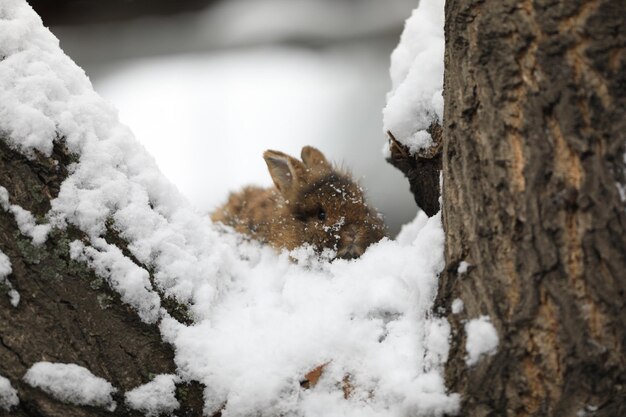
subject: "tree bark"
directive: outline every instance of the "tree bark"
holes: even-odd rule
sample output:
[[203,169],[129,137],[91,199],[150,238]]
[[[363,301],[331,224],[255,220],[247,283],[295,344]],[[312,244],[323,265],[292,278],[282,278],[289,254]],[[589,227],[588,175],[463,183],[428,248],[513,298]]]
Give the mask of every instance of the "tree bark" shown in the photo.
[[[454,334],[445,376],[450,389],[462,394],[462,416],[626,416],[626,326],[626,218],[623,192],[626,119],[626,28],[623,0],[514,1],[510,0],[447,0],[443,143],[443,221],[446,234],[446,268],[441,278],[437,305],[448,312],[452,300],[459,297],[465,304],[464,312],[450,316]],[[465,321],[488,314],[501,339],[496,353],[470,368],[465,364]],[[456,271],[462,260],[471,266],[463,275]]]
[[[43,246],[34,246],[30,239],[20,234],[13,214],[0,209],[0,250],[10,258],[13,272],[8,277],[11,284],[22,296],[17,308],[12,306],[3,287],[0,296],[0,375],[8,378],[19,393],[20,403],[9,415],[22,416],[140,416],[144,414],[127,409],[124,405],[123,393],[150,381],[154,375],[175,372],[174,353],[170,346],[162,342],[157,326],[142,323],[132,309],[121,302],[119,295],[112,290],[85,265],[71,260],[69,256],[69,241],[85,238],[77,229],[55,230]],[[8,190],[11,203],[30,211],[41,220],[50,207],[50,200],[58,194],[60,184],[67,175],[67,166],[74,158],[57,143],[50,159],[38,154],[30,159],[13,150],[0,137],[0,184]],[[59,402],[39,389],[30,387],[22,379],[27,370],[38,361],[74,363],[85,367],[97,376],[106,379],[119,390],[114,399],[119,406],[113,413],[100,408],[75,406]],[[180,416],[196,416],[202,414],[202,388],[197,384],[180,384],[177,393],[182,407],[174,414]],[[124,248],[123,242],[110,232],[106,239]],[[181,315],[172,308],[171,313]]]

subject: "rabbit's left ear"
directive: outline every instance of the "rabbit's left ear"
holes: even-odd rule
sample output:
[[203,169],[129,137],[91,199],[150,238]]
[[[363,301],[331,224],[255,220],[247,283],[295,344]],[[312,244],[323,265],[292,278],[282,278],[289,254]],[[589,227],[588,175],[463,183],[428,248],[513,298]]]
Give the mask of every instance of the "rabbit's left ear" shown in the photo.
[[322,152],[315,148],[310,146],[306,146],[302,148],[301,155],[302,160],[307,168],[313,168],[311,169],[320,168],[330,168],[330,165],[325,157]]
[[278,151],[269,150],[264,152],[263,156],[267,165],[271,176],[274,183],[280,192],[284,195],[294,190],[298,183],[306,182],[306,169],[302,162],[288,155]]

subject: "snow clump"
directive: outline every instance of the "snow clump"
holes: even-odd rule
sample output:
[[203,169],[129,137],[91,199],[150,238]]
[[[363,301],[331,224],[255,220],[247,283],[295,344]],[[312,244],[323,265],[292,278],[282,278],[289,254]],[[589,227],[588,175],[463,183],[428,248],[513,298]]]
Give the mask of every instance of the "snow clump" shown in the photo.
[[31,238],[34,246],[44,244],[51,229],[51,224],[37,224],[34,216],[28,211],[17,205],[11,205],[9,201],[9,194],[5,187],[0,186],[0,207],[4,210],[13,214],[19,230],[22,234]]
[[12,386],[8,379],[0,375],[0,408],[6,411],[10,411],[11,408],[17,406],[19,403],[19,398],[16,390]]
[[483,316],[469,321],[465,326],[465,330],[467,335],[466,348],[467,353],[466,362],[467,366],[472,366],[477,363],[481,356],[486,355],[492,355],[496,352],[499,342],[499,338],[496,330],[488,316]]
[[19,303],[20,299],[20,295],[13,287],[11,283],[8,279],[8,277],[12,272],[12,268],[10,260],[1,250],[0,253],[0,283],[8,288],[7,295],[9,296],[10,302],[13,307],[17,307]]
[[[399,44],[391,55],[390,75],[393,87],[387,96],[387,103],[383,111],[384,132],[391,132],[396,139],[408,148],[412,154],[433,145],[432,136],[426,131],[433,122],[441,122],[443,118],[443,94],[444,52],[444,0],[421,0],[411,16],[406,22]],[[389,153],[386,148],[383,153]]]
[[132,409],[140,411],[149,417],[156,416],[163,413],[170,415],[174,410],[178,409],[180,405],[175,396],[176,384],[180,379],[175,375],[169,374],[157,375],[151,382],[140,386],[130,391],[125,394],[125,403]]
[[8,190],[2,186],[0,186],[0,208],[1,208],[5,211],[9,211],[10,209],[9,195]]
[[31,238],[33,245],[38,246],[44,244],[51,229],[51,224],[37,224],[34,216],[28,211],[17,205],[11,205],[10,210],[14,215],[19,229],[22,234]]
[[464,304],[462,300],[459,298],[455,298],[457,299],[454,299],[451,306],[451,310],[453,314],[458,314],[462,312],[464,308]]
[[468,262],[464,261],[461,261],[457,269],[457,274],[462,275],[467,273],[470,266],[471,266]]
[[95,376],[86,368],[73,364],[38,362],[33,365],[24,376],[24,381],[33,387],[40,388],[60,401],[73,404],[106,407],[110,412],[115,409],[116,405],[111,396],[117,390],[105,379]]

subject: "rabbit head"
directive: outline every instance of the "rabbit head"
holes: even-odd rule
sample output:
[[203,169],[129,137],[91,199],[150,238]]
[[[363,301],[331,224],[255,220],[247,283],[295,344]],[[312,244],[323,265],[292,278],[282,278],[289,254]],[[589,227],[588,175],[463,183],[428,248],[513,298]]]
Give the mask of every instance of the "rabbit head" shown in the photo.
[[386,229],[379,215],[367,205],[363,191],[352,179],[350,175],[333,167],[319,150],[306,145],[302,150],[300,160],[281,152],[268,150],[263,155],[279,196],[271,234],[268,241],[275,246],[292,249],[306,243],[311,244],[318,252],[328,248],[336,251],[337,257],[349,259],[360,257],[369,245],[382,239],[386,234]]

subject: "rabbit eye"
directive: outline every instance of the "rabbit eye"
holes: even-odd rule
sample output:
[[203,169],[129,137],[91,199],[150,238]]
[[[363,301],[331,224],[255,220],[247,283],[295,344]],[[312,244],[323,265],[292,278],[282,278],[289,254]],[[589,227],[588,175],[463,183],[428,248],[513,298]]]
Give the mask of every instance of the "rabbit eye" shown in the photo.
[[324,209],[322,208],[320,208],[317,216],[320,221],[324,221],[326,218],[326,213]]

